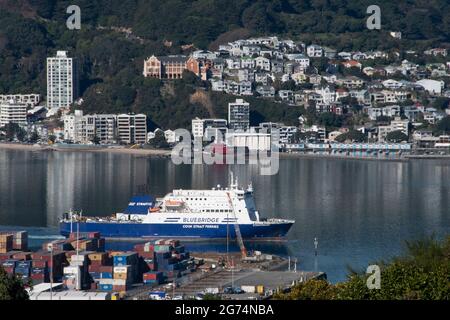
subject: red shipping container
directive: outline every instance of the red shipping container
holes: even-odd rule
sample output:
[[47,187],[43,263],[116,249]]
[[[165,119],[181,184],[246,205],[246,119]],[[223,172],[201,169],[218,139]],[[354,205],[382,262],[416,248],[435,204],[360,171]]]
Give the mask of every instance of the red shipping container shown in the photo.
[[18,260],[31,260],[31,252],[19,252],[15,254],[14,254],[12,258]]
[[128,287],[124,285],[114,285],[113,287],[113,291],[127,291]]
[[0,254],[0,261],[7,260],[13,259],[12,258],[14,254],[14,252],[7,252],[9,253],[4,253]]
[[144,273],[143,275],[143,279],[146,280],[156,280],[158,278],[156,273]]
[[48,262],[44,260],[32,260],[32,266],[38,268],[44,268],[48,267]]
[[100,266],[99,271],[100,272],[113,273],[113,266]]
[[99,267],[103,265],[104,264],[100,261],[91,261],[89,265],[93,267]]
[[31,277],[32,280],[46,281],[49,282],[50,280],[49,275],[43,274],[32,274]]
[[100,270],[101,266],[99,265],[90,265],[88,269],[90,273],[91,272],[101,272]]

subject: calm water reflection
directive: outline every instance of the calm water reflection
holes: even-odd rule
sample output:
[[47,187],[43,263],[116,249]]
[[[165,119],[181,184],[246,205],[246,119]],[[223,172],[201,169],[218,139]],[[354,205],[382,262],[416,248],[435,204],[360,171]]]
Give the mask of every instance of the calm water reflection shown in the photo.
[[[330,280],[337,281],[345,278],[347,264],[356,268],[365,268],[369,262],[398,253],[404,246],[404,240],[416,239],[431,234],[441,237],[450,233],[450,162],[434,160],[407,162],[366,161],[326,159],[286,159],[280,161],[280,170],[277,176],[260,176],[257,166],[235,166],[234,170],[242,184],[253,182],[257,205],[262,215],[297,219],[289,235],[289,240],[286,244],[264,245],[266,251],[278,252],[298,258],[299,268],[311,270],[318,269],[327,272]],[[138,193],[142,185],[147,185],[153,195],[161,196],[174,188],[209,188],[218,184],[226,185],[228,178],[228,166],[175,166],[168,160],[132,156],[94,153],[65,153],[0,150],[0,226],[56,227],[60,215],[71,208],[80,209],[87,215],[107,215],[124,209],[131,195]],[[319,238],[319,256],[314,258],[314,237]],[[224,245],[214,244],[213,250],[224,250]]]

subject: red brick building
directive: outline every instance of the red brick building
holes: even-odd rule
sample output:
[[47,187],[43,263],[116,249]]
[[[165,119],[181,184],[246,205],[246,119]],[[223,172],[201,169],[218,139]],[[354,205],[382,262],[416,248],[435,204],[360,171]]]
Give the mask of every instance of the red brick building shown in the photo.
[[198,76],[201,76],[202,68],[199,61],[193,58],[179,55],[175,56],[160,56],[158,57],[153,55],[144,61],[144,68],[143,75],[146,77],[152,77],[160,79],[181,79],[184,70],[188,70],[192,72]]

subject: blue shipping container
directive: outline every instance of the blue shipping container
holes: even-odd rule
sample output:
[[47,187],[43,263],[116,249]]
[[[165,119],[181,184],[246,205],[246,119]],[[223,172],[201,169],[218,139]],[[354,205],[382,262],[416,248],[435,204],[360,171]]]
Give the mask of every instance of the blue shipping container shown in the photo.
[[102,291],[112,291],[113,289],[113,285],[107,284],[100,284],[99,289]]
[[30,268],[24,268],[16,267],[15,270],[15,274],[20,274],[24,276],[28,276],[27,277],[30,275]]
[[121,266],[132,265],[136,263],[137,259],[137,254],[135,253],[130,254],[118,255],[113,257],[113,264],[116,266]]
[[152,285],[154,284],[158,285],[162,282],[159,280],[145,280],[143,281],[145,285],[146,284]]
[[113,278],[113,274],[109,272],[101,272],[100,275],[101,278],[104,279],[111,279]]
[[32,262],[30,261],[19,261],[16,263],[16,267],[25,268],[31,268],[31,266]]
[[32,274],[49,274],[49,272],[48,268],[32,268],[31,271]]

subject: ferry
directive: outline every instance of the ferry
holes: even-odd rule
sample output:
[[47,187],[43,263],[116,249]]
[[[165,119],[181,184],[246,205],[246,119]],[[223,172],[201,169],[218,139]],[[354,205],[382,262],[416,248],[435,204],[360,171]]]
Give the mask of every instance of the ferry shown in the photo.
[[67,237],[72,232],[99,232],[106,238],[174,238],[197,239],[233,239],[240,234],[243,239],[279,240],[285,237],[295,221],[286,219],[262,218],[256,209],[253,194],[253,188],[251,184],[245,189],[239,187],[237,179],[226,188],[217,187],[209,190],[174,190],[166,195],[161,199],[155,199],[150,196],[141,196],[133,197],[125,211],[109,217],[90,217],[72,211],[65,213],[60,221],[60,234]]

